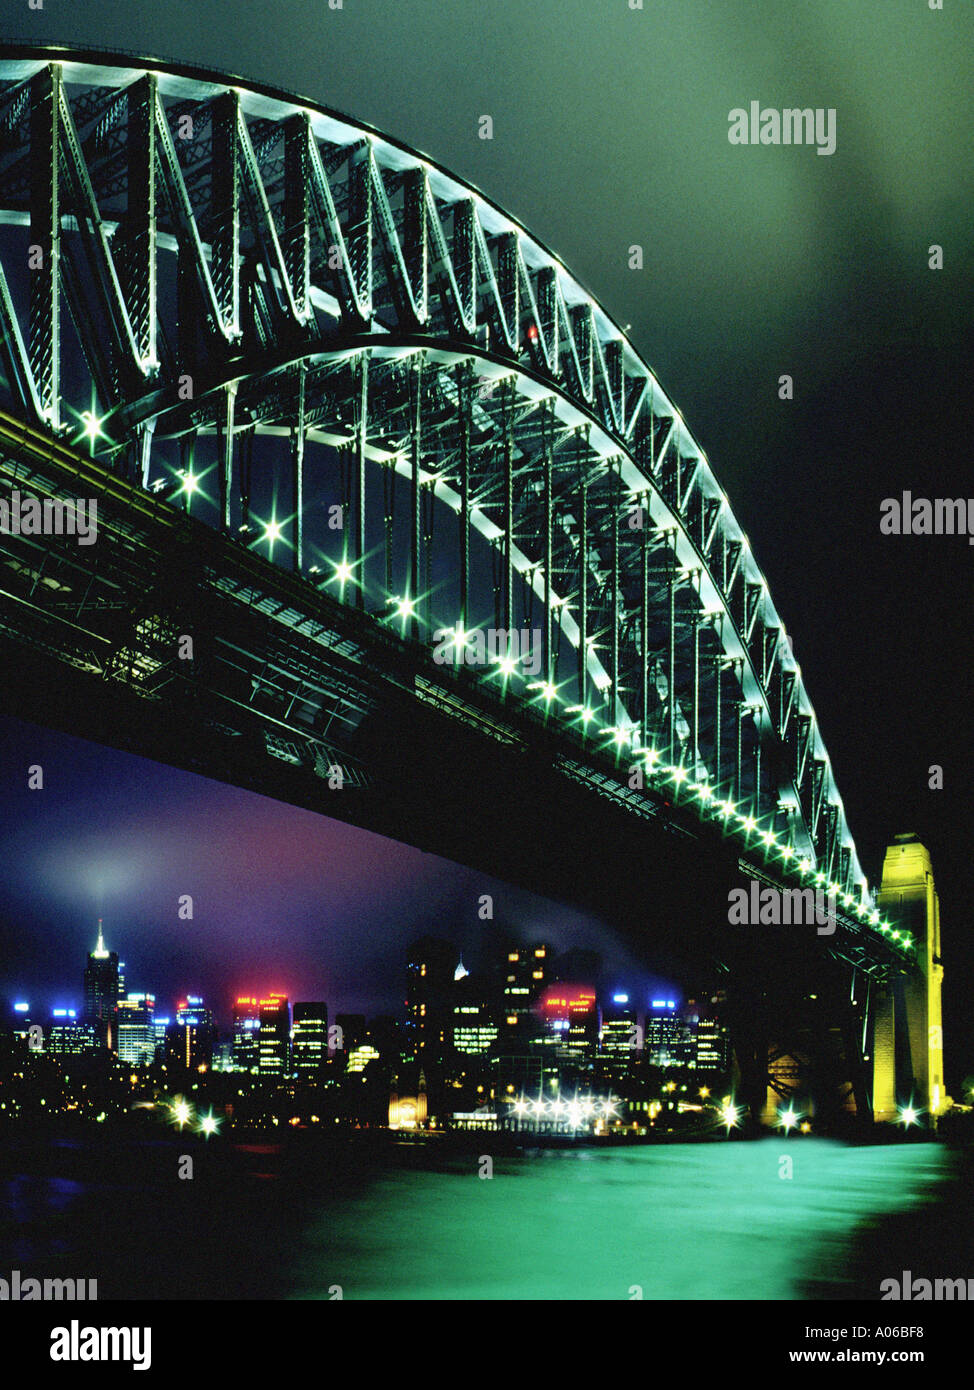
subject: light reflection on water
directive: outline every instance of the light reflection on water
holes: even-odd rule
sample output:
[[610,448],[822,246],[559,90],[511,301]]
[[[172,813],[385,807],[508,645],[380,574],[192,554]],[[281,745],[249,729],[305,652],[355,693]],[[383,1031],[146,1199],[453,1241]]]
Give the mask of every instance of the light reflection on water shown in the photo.
[[[628,1299],[637,1285],[646,1299],[795,1299],[816,1282],[842,1281],[858,1224],[932,1201],[953,1163],[950,1152],[935,1144],[853,1148],[822,1139],[771,1140],[750,1143],[647,1147],[601,1151],[545,1151],[524,1159],[498,1159],[492,1179],[479,1179],[476,1155],[447,1172],[400,1171],[382,1173],[367,1190],[309,1221],[292,1277],[292,1298],[329,1298],[329,1287],[340,1284],[345,1299]],[[792,1157],[792,1177],[782,1177],[784,1155]]]

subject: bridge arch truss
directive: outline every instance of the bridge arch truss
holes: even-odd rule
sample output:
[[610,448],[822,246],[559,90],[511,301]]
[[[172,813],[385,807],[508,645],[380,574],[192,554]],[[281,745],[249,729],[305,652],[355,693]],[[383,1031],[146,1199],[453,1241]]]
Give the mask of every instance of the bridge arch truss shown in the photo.
[[763,574],[703,451],[628,337],[554,254],[477,190],[379,132],[303,100],[206,72],[125,58],[19,49],[0,60],[0,320],[8,402],[29,421],[207,519],[229,536],[400,631],[404,639],[447,649],[446,680],[478,632],[531,633],[533,661],[511,643],[477,676],[583,740],[595,765],[611,764],[719,824],[769,881],[836,892],[849,929],[908,953],[912,943],[879,916],[858,858],[815,713]]

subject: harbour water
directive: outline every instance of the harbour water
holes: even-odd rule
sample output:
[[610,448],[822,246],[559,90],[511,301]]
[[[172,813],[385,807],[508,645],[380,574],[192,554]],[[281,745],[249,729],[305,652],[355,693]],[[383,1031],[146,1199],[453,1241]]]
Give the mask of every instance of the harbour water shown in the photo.
[[[392,1143],[274,1144],[188,1146],[176,1140],[93,1146],[86,1141],[5,1148],[0,1184],[0,1275],[97,1278],[99,1298],[455,1299],[879,1299],[881,1280],[906,1268],[933,1276],[968,1277],[970,1153],[931,1143],[856,1147],[813,1137],[593,1150],[585,1147],[492,1156],[487,1135],[466,1152]],[[177,1177],[179,1153],[192,1150],[193,1178]]]

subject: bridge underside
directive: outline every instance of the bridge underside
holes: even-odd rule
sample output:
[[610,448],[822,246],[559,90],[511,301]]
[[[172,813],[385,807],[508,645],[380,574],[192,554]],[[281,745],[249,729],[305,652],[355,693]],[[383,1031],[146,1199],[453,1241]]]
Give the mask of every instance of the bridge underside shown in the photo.
[[[66,536],[9,534],[0,547],[0,693],[10,711],[328,814],[600,912],[675,975],[712,965],[752,983],[737,1025],[754,1112],[771,1067],[779,1089],[814,1083],[822,1110],[835,1110],[864,1086],[850,1059],[868,1050],[868,983],[912,968],[915,944],[881,916],[866,881],[801,672],[750,545],[703,453],[632,342],[554,255],[485,197],[413,151],[323,108],[199,70],[22,48],[0,60],[0,393],[0,480],[9,495],[98,499],[99,540],[89,548]],[[837,897],[835,936],[780,945],[729,932],[726,895],[742,874],[784,887],[827,890]],[[485,661],[476,644],[488,632],[500,643]]]
[[102,469],[12,424],[0,422],[0,486],[98,499],[101,534],[93,567],[73,536],[4,536],[0,604],[0,701],[7,712],[289,802],[461,862],[501,880],[596,911],[660,971],[677,979],[721,978],[728,997],[742,1088],[755,1117],[768,1119],[767,1095],[811,1097],[817,1114],[832,1120],[850,1108],[869,1113],[860,1060],[870,964],[846,941],[841,960],[822,950],[813,930],[729,925],[728,891],[743,882],[737,845],[663,793],[632,789],[626,760],[597,767],[555,730],[488,691],[466,670],[437,667],[423,647],[409,646],[357,612]]

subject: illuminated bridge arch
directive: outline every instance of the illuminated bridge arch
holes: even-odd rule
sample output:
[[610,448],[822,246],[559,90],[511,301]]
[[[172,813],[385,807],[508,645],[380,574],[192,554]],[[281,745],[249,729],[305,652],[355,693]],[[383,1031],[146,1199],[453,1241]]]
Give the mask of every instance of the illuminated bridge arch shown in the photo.
[[[322,107],[207,72],[123,58],[20,49],[0,61],[0,314],[7,399],[15,413],[248,546],[426,648],[454,634],[443,681],[476,679],[531,707],[548,728],[572,734],[572,776],[621,775],[629,790],[684,803],[737,841],[742,859],[776,883],[837,891],[844,926],[868,954],[911,945],[879,917],[864,878],[816,718],[767,585],[705,454],[624,332],[549,250],[479,192],[399,143]],[[474,630],[531,634],[529,652],[503,645],[485,671],[457,670]]]

